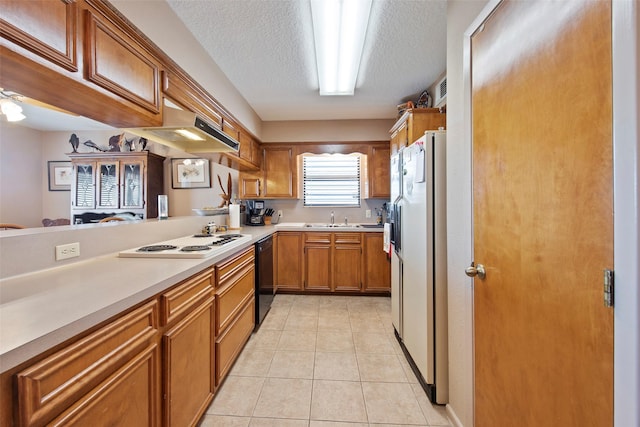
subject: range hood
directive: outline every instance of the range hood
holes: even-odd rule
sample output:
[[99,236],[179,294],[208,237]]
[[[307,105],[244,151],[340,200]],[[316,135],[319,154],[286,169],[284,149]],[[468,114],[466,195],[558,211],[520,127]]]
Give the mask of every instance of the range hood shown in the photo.
[[155,142],[190,153],[237,152],[239,148],[239,142],[232,138],[216,127],[208,123],[194,113],[187,111],[165,106],[163,112],[164,119],[162,127],[145,127],[124,129],[128,132]]

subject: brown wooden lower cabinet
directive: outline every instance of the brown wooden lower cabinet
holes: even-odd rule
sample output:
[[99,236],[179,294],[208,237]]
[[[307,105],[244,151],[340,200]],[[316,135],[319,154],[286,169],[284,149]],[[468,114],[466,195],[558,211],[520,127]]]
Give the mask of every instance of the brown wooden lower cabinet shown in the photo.
[[174,426],[195,426],[212,400],[215,387],[214,367],[215,363],[214,344],[215,340],[214,329],[215,318],[214,301],[214,269],[208,268],[160,295],[161,322],[163,327],[162,342],[163,357],[162,362],[163,394],[164,398],[163,415],[163,425],[167,427]]
[[88,426],[105,427],[118,425],[127,426],[152,426],[159,425],[158,411],[160,406],[159,397],[159,387],[157,377],[159,358],[158,346],[154,344],[137,355],[97,387],[48,424],[48,426]]
[[196,426],[213,398],[216,387],[228,372],[254,329],[254,250],[252,246],[213,267],[208,268],[119,316],[61,348],[5,373],[0,376],[1,427],[16,426],[165,426]]
[[[121,395],[122,389],[113,385],[132,375],[145,383],[133,385],[140,393],[137,398],[136,413],[130,415],[136,419],[148,419],[153,426],[158,424],[160,404],[159,367],[156,346],[153,339],[157,336],[158,320],[158,303],[154,300],[112,322],[17,374],[18,426],[43,426],[58,418],[54,425],[73,425],[74,423],[64,420],[101,418],[104,411],[109,411],[104,418],[124,416],[120,403],[128,402],[128,395]],[[116,406],[112,407],[104,406],[108,403]]]
[[383,234],[370,232],[331,232],[314,231],[310,232],[277,232],[278,240],[275,261],[277,274],[276,283],[279,291],[291,291],[365,293],[386,294],[390,292],[390,264],[383,249]]
[[332,286],[335,291],[345,291],[358,292],[362,290],[361,264],[362,256],[362,233],[333,233],[333,257]]
[[391,266],[389,257],[383,250],[383,233],[363,233],[363,265],[362,269],[364,276],[363,287],[363,291],[368,292],[383,293],[390,292],[390,288]]
[[164,423],[165,427],[176,426],[195,426],[212,400],[215,387],[214,366],[215,366],[213,325],[215,320],[214,312],[213,295],[208,300],[193,309],[191,313],[163,335],[163,358],[164,396],[165,400],[164,413]]
[[276,263],[276,269],[275,278],[278,290],[303,291],[303,247],[302,242],[303,232],[278,232],[277,246],[275,251]]
[[255,300],[250,300],[243,308],[233,322],[216,340],[216,385],[219,386],[225,377],[254,329],[255,323]]
[[332,233],[314,232],[304,233],[304,290],[331,291],[331,251]]
[[[197,274],[54,352],[35,359],[29,366],[22,366],[1,375],[0,390],[2,413],[0,426],[86,425],[195,426],[212,399],[216,387],[223,381],[254,329],[255,312],[254,289],[254,249],[251,247]],[[382,249],[382,233],[324,233],[280,232],[277,237],[276,261],[277,284],[280,289],[303,291],[303,273],[309,280],[307,289],[330,291],[388,292],[390,279],[389,263]],[[15,407],[14,418],[5,409]],[[302,255],[305,244],[311,250]]]
[[216,359],[215,370],[215,380],[216,386],[220,385],[253,331],[255,324],[255,252],[253,246],[248,249],[220,263],[215,267],[216,281],[216,312],[215,333],[216,337],[215,346]]

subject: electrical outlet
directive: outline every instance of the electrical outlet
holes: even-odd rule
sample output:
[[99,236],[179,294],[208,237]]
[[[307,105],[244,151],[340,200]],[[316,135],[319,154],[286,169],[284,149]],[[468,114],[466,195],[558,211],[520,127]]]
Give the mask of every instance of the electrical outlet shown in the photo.
[[80,247],[79,242],[62,245],[55,246],[56,261],[80,256]]
[[365,212],[365,217],[367,218],[371,218],[371,215],[372,213],[370,209],[367,209]]
[[283,216],[283,212],[282,210],[278,210],[278,212],[277,213],[279,218],[282,218]]

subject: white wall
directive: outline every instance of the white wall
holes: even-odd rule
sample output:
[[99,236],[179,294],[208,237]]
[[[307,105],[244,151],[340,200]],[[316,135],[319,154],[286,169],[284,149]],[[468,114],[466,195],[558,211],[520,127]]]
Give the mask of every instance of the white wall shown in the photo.
[[262,127],[262,142],[323,142],[346,141],[388,141],[390,137],[389,131],[394,124],[396,120],[345,120],[323,121],[283,121],[263,122]]
[[464,106],[463,63],[463,33],[486,4],[485,0],[448,0],[447,5],[447,187],[448,277],[449,343],[449,397],[448,412],[458,425],[473,426],[473,300],[472,279],[465,276],[464,271],[472,259],[471,202],[471,154],[470,135],[466,134],[465,123],[470,118],[466,115]]
[[1,118],[0,124],[0,222],[15,223],[28,227],[41,226],[43,203],[42,199],[43,181],[46,186],[46,161],[43,161],[41,149],[41,136],[40,132],[7,123]]
[[[165,192],[168,196],[169,202],[169,216],[185,216],[196,215],[192,209],[200,209],[206,207],[218,207],[222,201],[221,195],[223,192],[218,181],[218,174],[224,186],[224,192],[227,188],[228,174],[231,173],[232,187],[232,195],[238,195],[238,180],[239,172],[218,163],[215,160],[209,159],[210,165],[210,170],[211,188],[202,188],[188,189],[172,188],[172,172],[171,162],[169,159],[165,161]],[[210,218],[218,224],[226,224],[226,217],[215,217]],[[170,153],[174,158],[193,157],[184,153]]]
[[640,227],[639,223],[640,213],[640,19],[640,4],[634,0],[618,0],[612,2],[613,30],[613,94],[614,174],[614,255],[615,277],[614,344],[614,423],[615,427],[640,426],[640,339]]
[[[43,179],[41,185],[42,205],[41,220],[45,218],[54,219],[63,218],[70,219],[70,191],[49,191],[48,174],[48,161],[70,161],[70,158],[65,154],[72,151],[70,144],[68,142],[71,132],[38,132],[41,136],[41,144]],[[34,226],[42,226],[41,222]],[[2,174],[3,179],[5,174]]]

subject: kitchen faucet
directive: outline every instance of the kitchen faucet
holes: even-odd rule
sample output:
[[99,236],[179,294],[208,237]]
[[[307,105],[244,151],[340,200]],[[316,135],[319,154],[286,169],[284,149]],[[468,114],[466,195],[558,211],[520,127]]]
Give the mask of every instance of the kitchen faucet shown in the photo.
[[335,222],[334,211],[331,211],[331,214],[330,219],[331,225],[334,225]]

